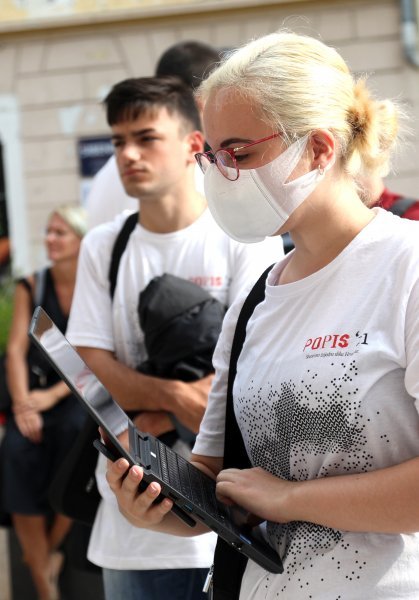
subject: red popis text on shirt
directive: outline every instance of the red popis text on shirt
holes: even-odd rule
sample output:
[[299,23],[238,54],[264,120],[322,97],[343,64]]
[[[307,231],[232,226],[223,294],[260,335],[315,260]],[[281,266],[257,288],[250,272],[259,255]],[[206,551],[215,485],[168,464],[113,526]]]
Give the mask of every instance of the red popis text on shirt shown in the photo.
[[343,334],[329,334],[313,338],[308,338],[305,344],[303,351],[310,350],[327,349],[344,348],[348,347],[350,338],[350,334],[347,333]]
[[352,340],[356,346],[363,345],[368,346],[368,334],[361,331],[356,332],[354,336],[348,333],[340,334],[331,334],[310,338],[307,339],[304,346],[303,351],[309,350],[313,351],[315,350],[334,349],[339,348],[337,349],[347,348]]

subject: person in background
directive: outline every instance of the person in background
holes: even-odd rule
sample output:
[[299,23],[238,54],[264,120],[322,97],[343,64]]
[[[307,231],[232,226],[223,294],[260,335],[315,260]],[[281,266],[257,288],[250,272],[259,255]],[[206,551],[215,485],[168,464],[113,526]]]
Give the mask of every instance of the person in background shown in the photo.
[[66,517],[52,512],[47,500],[47,490],[59,465],[84,422],[85,414],[77,400],[29,340],[28,330],[40,284],[43,290],[38,302],[53,319],[61,331],[65,332],[74,290],[78,257],[81,241],[87,229],[87,214],[80,205],[63,205],[53,210],[48,220],[45,236],[45,244],[50,266],[43,271],[18,280],[15,291],[12,321],[7,348],[6,370],[8,387],[12,400],[12,414],[8,417],[2,447],[2,507],[11,514],[13,526],[22,550],[23,559],[29,568],[39,600],[55,600],[59,599],[58,578],[63,558],[60,547],[70,529],[71,521]]
[[[196,433],[205,408],[212,375],[190,383],[146,375],[136,370],[136,366],[148,358],[137,310],[139,295],[153,278],[168,273],[198,284],[225,306],[229,306],[243,288],[251,285],[259,273],[283,253],[281,240],[272,240],[250,247],[231,240],[216,224],[207,208],[206,200],[195,188],[195,153],[203,150],[204,143],[199,114],[191,88],[175,77],[152,77],[125,80],[115,85],[105,100],[108,122],[111,129],[119,173],[126,192],[142,201],[138,220],[120,261],[115,292],[111,301],[108,273],[113,245],[125,221],[123,215],[90,231],[82,243],[76,288],[67,335],[91,369],[125,411],[138,413],[134,421],[140,430],[159,436],[175,430],[170,413],[185,427]],[[88,560],[102,567],[106,600],[167,600],[198,600],[204,598],[202,587],[213,556],[214,534],[197,539],[179,539],[172,536],[134,529],[119,513],[115,500],[105,481],[105,458],[100,456],[97,474],[98,485],[102,498],[95,520],[88,550]]]
[[383,179],[380,175],[376,174],[360,177],[359,181],[361,188],[361,192],[365,197],[367,202],[372,206],[379,206],[403,218],[415,220],[419,220],[419,200],[414,198],[410,198],[403,195],[391,191],[387,188]]
[[[336,50],[311,37],[284,31],[259,38],[233,53],[201,86],[205,136],[212,150],[197,157],[203,170],[208,204],[221,227],[233,237],[249,243],[290,231],[296,248],[271,269],[266,283],[265,296],[247,323],[246,337],[237,365],[233,391],[234,412],[252,467],[223,469],[224,440],[228,445],[229,431],[225,431],[225,403],[231,341],[243,299],[238,300],[226,315],[214,358],[216,372],[207,407],[192,455],[193,463],[214,476],[219,500],[239,505],[265,523],[264,533],[284,563],[283,574],[271,574],[249,559],[244,573],[228,571],[228,577],[238,584],[240,600],[333,600],[337,599],[416,600],[419,596],[419,223],[400,218],[380,208],[368,208],[359,195],[357,179],[361,170],[385,174],[397,139],[398,109],[393,102],[374,99],[363,80],[356,80]],[[162,488],[155,482],[138,494],[143,470],[121,459],[108,465],[107,478],[124,516],[137,526],[182,535],[195,535],[170,514],[172,500],[152,504]],[[217,566],[226,552],[216,553],[214,599],[221,598]]]
[[[208,44],[197,41],[182,41],[165,50],[158,61],[155,72],[156,76],[177,76],[192,89],[198,87],[202,80],[220,60],[220,52]],[[114,155],[112,156],[98,172],[94,178],[86,201],[89,229],[97,225],[111,220],[122,211],[135,210],[138,205],[137,199],[130,197],[125,191],[120,179]],[[198,169],[196,183],[198,188],[202,193],[202,179]]]

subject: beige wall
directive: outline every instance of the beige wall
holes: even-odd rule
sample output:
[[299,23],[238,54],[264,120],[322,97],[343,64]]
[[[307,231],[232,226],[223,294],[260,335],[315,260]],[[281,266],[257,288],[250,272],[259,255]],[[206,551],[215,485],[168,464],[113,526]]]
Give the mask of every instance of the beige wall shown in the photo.
[[80,184],[77,159],[77,141],[80,137],[100,135],[108,132],[100,102],[109,87],[118,80],[131,76],[150,75],[161,52],[174,42],[185,39],[199,39],[220,46],[234,46],[284,25],[301,32],[315,35],[338,48],[354,71],[370,74],[371,85],[381,95],[398,98],[405,103],[412,117],[410,124],[413,135],[410,142],[397,161],[397,173],[388,178],[391,187],[405,193],[419,196],[419,176],[418,165],[419,71],[406,63],[401,45],[399,4],[397,0],[336,1],[332,2],[301,2],[219,12],[123,22],[4,34],[0,50],[0,135],[7,146],[1,127],[1,99],[6,97],[13,106],[14,118],[18,121],[16,158],[6,174],[9,182],[18,178],[23,185],[17,186],[16,197],[8,197],[9,205],[18,207],[12,215],[12,234],[19,271],[37,266],[43,259],[42,236],[46,215],[58,202],[79,200]]

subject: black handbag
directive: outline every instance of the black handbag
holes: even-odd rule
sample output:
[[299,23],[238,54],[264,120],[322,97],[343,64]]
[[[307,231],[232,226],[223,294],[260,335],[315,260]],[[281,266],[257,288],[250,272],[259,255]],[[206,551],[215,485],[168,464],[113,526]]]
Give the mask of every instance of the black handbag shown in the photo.
[[61,464],[48,490],[48,499],[53,509],[57,512],[63,514],[76,521],[89,525],[93,524],[99,502],[101,497],[96,484],[95,471],[99,453],[93,445],[94,439],[100,439],[97,423],[89,415],[86,419],[84,427],[78,435],[72,447]]

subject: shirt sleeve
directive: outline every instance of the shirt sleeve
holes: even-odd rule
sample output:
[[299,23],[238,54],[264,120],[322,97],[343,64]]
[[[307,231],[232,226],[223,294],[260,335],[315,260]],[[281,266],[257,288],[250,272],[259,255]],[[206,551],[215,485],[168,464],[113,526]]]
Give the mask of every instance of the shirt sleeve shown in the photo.
[[89,232],[82,241],[79,257],[75,289],[66,334],[69,341],[76,346],[82,346],[114,351],[114,346],[112,320],[112,304],[109,289],[108,273],[110,261],[110,256],[114,241],[119,229],[115,221],[98,227]]

